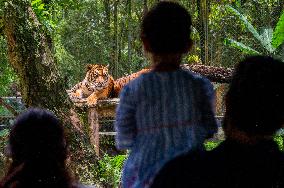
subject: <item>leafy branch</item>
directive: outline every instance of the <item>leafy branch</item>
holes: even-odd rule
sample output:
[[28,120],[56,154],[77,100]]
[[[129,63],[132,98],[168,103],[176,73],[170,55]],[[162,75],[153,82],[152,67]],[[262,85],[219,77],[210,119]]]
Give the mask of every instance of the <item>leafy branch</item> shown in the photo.
[[[246,28],[254,37],[260,44],[266,52],[266,54],[274,56],[280,56],[282,55],[277,53],[282,53],[282,51],[277,49],[284,43],[284,11],[282,14],[279,19],[278,23],[276,25],[275,29],[268,27],[264,29],[263,29],[262,33],[259,33],[255,27],[249,22],[245,16],[236,9],[229,5],[226,5],[227,10],[237,16],[241,22],[245,25]],[[240,50],[244,53],[249,54],[261,54],[258,51],[241,42],[231,39],[226,38],[224,41],[224,44],[235,48]]]

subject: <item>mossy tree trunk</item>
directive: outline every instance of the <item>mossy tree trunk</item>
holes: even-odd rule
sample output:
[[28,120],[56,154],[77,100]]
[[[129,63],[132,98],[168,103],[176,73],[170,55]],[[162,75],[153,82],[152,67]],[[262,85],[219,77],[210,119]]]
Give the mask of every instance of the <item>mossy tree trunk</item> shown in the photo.
[[[8,45],[8,54],[9,62],[16,72],[19,78],[21,89],[21,93],[24,101],[27,107],[39,107],[48,109],[56,113],[56,114],[63,122],[65,126],[71,147],[71,168],[77,172],[82,173],[79,167],[86,164],[86,160],[95,160],[95,154],[89,148],[91,147],[87,137],[89,136],[84,133],[84,128],[82,128],[80,119],[73,109],[73,105],[69,99],[65,90],[65,84],[57,68],[57,63],[54,55],[54,51],[51,38],[44,26],[40,24],[35,13],[31,7],[31,2],[28,0],[10,0],[6,2],[4,9],[4,32],[6,36]],[[89,155],[89,159],[85,158]]]
[[40,107],[49,109],[57,113],[69,110],[71,106],[65,91],[65,86],[61,78],[57,69],[56,61],[53,54],[53,48],[51,38],[47,33],[43,25],[40,24],[30,4],[30,0],[10,0],[5,4],[4,11],[4,32],[6,36],[8,45],[8,55],[9,61],[19,77],[22,97],[27,107]]
[[74,133],[82,133],[81,123],[77,115],[73,109],[72,111],[73,106],[66,93],[64,80],[60,75],[58,70],[51,38],[46,29],[38,20],[36,15],[32,9],[30,0],[10,0],[5,3],[4,12],[4,33],[6,37],[8,45],[8,54],[9,62],[13,67],[19,78],[22,97],[26,107],[38,107],[48,109],[54,112],[63,122],[68,129],[67,129],[69,136]]

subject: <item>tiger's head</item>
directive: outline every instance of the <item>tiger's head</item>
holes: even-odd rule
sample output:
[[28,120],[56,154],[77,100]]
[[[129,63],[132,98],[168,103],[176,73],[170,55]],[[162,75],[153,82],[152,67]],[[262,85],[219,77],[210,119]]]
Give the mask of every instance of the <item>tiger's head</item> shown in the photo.
[[84,81],[89,90],[101,90],[109,86],[109,84],[112,84],[113,80],[111,76],[109,75],[108,70],[108,64],[107,66],[95,64],[88,64],[87,67],[87,72]]

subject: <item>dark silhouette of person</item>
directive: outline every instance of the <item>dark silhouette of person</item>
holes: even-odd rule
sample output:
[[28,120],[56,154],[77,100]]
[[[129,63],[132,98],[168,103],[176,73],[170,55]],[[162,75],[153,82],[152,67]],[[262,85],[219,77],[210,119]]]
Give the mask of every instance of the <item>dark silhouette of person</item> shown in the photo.
[[122,176],[122,188],[149,188],[155,176],[164,165],[169,161],[179,155],[188,152],[189,150],[202,149],[204,140],[214,135],[218,128],[214,113],[215,94],[213,86],[208,79],[202,77],[190,71],[183,70],[180,66],[182,59],[189,51],[192,45],[191,33],[192,25],[191,17],[188,11],[181,5],[175,2],[165,1],[161,1],[151,8],[144,17],[141,24],[141,40],[143,45],[145,56],[151,61],[151,71],[141,75],[124,86],[120,94],[120,102],[117,108],[115,126],[117,132],[116,139],[116,145],[118,149],[129,149],[129,154],[124,166]]
[[0,181],[0,188],[77,188],[84,187],[83,185],[79,185],[72,177],[66,166],[67,152],[67,146],[62,125],[55,115],[46,110],[34,108],[28,110],[19,116],[17,118],[13,126],[9,136],[8,153],[12,160],[6,176]]
[[270,57],[260,56],[253,56],[245,59],[237,65],[228,91],[225,100],[226,109],[223,127],[226,138],[218,147],[211,151],[205,152],[191,152],[177,158],[168,163],[159,173],[155,179],[152,188],[164,187],[178,188],[189,187],[211,187],[245,188],[243,187],[256,188],[262,187],[269,188],[276,188],[284,187],[284,155],[273,140],[274,133],[283,126],[284,122],[284,63]]

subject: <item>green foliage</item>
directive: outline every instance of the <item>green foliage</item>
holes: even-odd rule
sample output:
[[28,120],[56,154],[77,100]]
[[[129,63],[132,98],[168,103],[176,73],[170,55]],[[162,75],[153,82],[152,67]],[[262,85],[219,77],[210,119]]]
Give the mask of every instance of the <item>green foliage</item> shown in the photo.
[[[212,141],[206,141],[204,144],[205,149],[208,151],[210,151],[214,149],[220,144],[224,141],[221,140],[216,140]],[[274,140],[277,144],[280,150],[283,151],[284,149],[284,133],[283,135],[284,131],[282,134],[276,134],[273,139],[274,139]]]
[[108,186],[109,187],[118,187],[121,177],[121,175],[123,164],[127,156],[128,155],[119,155],[112,157],[111,157],[106,154],[105,154],[101,160],[99,160],[99,166],[100,182]]
[[194,63],[192,64],[196,63],[199,63],[201,61],[199,57],[200,56],[194,55],[188,55],[186,58],[186,62],[190,63],[188,64]]
[[4,154],[5,147],[7,146],[7,139],[9,134],[9,130],[5,129],[0,131],[0,152],[1,150],[0,155],[0,177],[2,177],[4,175],[6,167],[6,162],[7,158]]
[[5,38],[2,36],[0,36],[0,85],[1,83],[0,92],[0,96],[6,96],[11,94],[11,89],[12,85],[16,84],[18,81],[17,77],[15,73],[12,68],[8,62],[7,51],[7,44]]
[[244,15],[243,15],[237,10],[231,6],[230,5],[226,5],[226,8],[231,12],[239,17],[239,18],[250,32],[252,33],[254,37],[260,41],[261,41],[261,38],[257,31],[253,26],[246,18]]
[[43,0],[32,0],[31,3],[31,5],[40,22],[41,23],[47,28],[49,32],[53,32],[52,31],[55,26],[52,19],[50,19],[51,16],[46,7],[45,2],[44,4]]
[[259,52],[255,50],[250,47],[249,47],[242,43],[234,40],[232,39],[225,39],[224,42],[225,45],[228,45],[238,49],[243,52],[247,54],[260,54]]
[[221,143],[223,142],[220,140],[216,141],[218,140],[213,140],[215,141],[206,141],[204,144],[204,148],[205,146],[206,151],[210,151],[214,149]]
[[[282,57],[284,53],[283,51],[277,49],[284,41],[284,12],[278,21],[278,22],[274,32],[273,29],[269,27],[262,29],[262,31],[260,34],[257,30],[247,19],[246,17],[237,10],[231,6],[226,4],[226,8],[240,19],[240,21],[244,24],[246,28],[254,37],[260,44],[265,51],[264,54],[279,57],[279,52]],[[238,49],[247,54],[258,54],[260,53],[256,50],[240,42],[230,39],[226,38],[224,42],[225,45],[228,45]]]
[[9,132],[9,130],[8,129],[4,129],[0,131],[0,136],[1,138],[4,137],[8,136]]
[[283,151],[284,149],[284,135],[281,135],[279,134],[275,136],[274,139],[274,140],[277,144],[280,150]]
[[273,33],[272,44],[274,48],[278,48],[284,41],[284,11],[283,11],[281,16],[280,17],[275,29]]
[[80,61],[76,61],[74,57],[68,52],[63,44],[62,45],[61,36],[59,35],[55,35],[54,38],[55,52],[55,56],[57,60],[58,64],[58,66],[61,76],[66,79],[66,82],[69,88],[76,84],[79,80],[82,80],[85,73],[84,69],[85,70],[83,65],[79,63],[81,62]]

